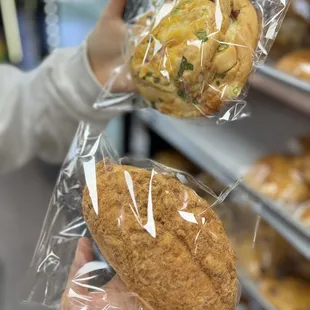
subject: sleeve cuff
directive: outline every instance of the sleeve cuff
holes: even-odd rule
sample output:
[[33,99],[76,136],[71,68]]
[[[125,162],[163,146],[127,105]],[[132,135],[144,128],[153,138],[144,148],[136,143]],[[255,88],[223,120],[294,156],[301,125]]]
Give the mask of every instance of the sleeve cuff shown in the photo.
[[94,106],[102,92],[103,87],[101,85],[97,80],[93,72],[88,59],[86,42],[84,42],[66,64],[65,71],[68,81],[72,81],[75,94],[77,100],[73,103],[77,109],[79,109],[82,114],[86,116],[86,120],[95,121],[107,120],[112,118],[123,112],[127,112],[132,110],[132,99],[113,107],[101,108],[95,108]]
[[100,85],[91,69],[87,54],[87,47],[85,42],[84,42],[66,64],[66,72],[68,79],[75,82],[75,89],[80,98],[84,102],[88,105],[93,105],[100,94],[102,90],[102,86]]

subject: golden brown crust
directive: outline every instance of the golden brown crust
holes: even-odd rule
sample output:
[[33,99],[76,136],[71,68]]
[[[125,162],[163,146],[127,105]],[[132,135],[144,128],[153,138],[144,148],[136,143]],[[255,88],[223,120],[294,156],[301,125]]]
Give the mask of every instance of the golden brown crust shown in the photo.
[[249,274],[251,276],[256,279],[260,279],[267,276],[270,277],[274,277],[278,276],[285,277],[293,275],[306,281],[310,281],[310,262],[304,257],[279,234],[269,225],[265,221],[261,221],[255,234],[255,243],[253,233],[250,233],[245,236],[242,236],[242,242],[237,243],[237,251],[238,261]]
[[247,239],[243,239],[241,243],[237,245],[236,251],[237,253],[238,262],[242,267],[243,270],[247,272],[249,276],[254,279],[257,279],[261,277],[264,271],[264,263],[261,259],[261,251],[260,247],[256,243],[254,248],[253,243],[253,237],[251,236],[245,238]]
[[[310,228],[310,202],[308,202],[300,206],[297,210],[295,214],[296,219],[298,220],[304,225],[308,228]],[[310,266],[309,268],[309,274],[310,272]]]
[[150,32],[138,45],[135,50],[131,61],[132,75],[134,80],[141,95],[160,112],[182,118],[187,117],[197,117],[205,115],[210,115],[219,110],[225,101],[237,98],[240,94],[252,70],[253,57],[258,41],[259,26],[257,13],[249,0],[220,0],[220,13],[215,2],[210,0],[179,0],[171,10]]
[[249,274],[252,278],[259,279],[266,275],[274,276],[278,274],[279,270],[283,265],[286,258],[288,258],[289,250],[292,250],[288,243],[271,227],[265,221],[260,221],[260,222],[255,233],[255,239],[253,233],[250,233],[243,237],[242,242],[237,244],[237,252],[238,260],[242,266]]
[[292,75],[300,79],[310,82],[310,49],[307,49],[303,50],[299,50],[288,54],[284,56],[277,62],[276,67],[278,69],[282,71]]
[[286,310],[309,310],[310,304],[310,285],[306,282],[293,277],[289,277],[281,280],[274,278],[268,278],[263,280],[260,284],[260,289],[262,293],[277,309]]
[[263,194],[273,199],[278,199],[286,203],[299,203],[308,200],[310,196],[309,184],[305,178],[304,173],[301,168],[305,161],[301,161],[298,157],[279,155],[270,155],[261,159],[253,165],[245,178],[245,182],[254,189]]
[[[152,207],[157,237],[153,238],[143,227],[147,222],[147,212],[151,172],[145,170],[127,166],[113,165],[106,166],[102,161],[97,166],[97,183],[99,212],[96,216],[87,188],[83,196],[83,212],[85,220],[94,239],[105,257],[120,276],[129,289],[135,293],[155,310],[186,310],[191,309],[200,310],[235,310],[237,279],[235,265],[235,254],[230,245],[221,223],[205,201],[196,195],[196,193],[171,177],[159,174],[154,175],[152,182]],[[139,214],[136,218],[133,212],[134,204],[129,192],[125,177],[125,171],[132,177],[134,193]],[[192,222],[185,220],[186,215],[190,216]]]

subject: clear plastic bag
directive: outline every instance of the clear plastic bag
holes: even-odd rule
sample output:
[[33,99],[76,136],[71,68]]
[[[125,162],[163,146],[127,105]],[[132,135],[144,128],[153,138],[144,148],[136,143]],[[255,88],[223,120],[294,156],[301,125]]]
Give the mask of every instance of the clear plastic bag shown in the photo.
[[[284,309],[287,304],[292,309],[302,309],[305,305],[309,305],[310,298],[309,294],[310,284],[310,262],[300,253],[271,226],[253,212],[249,197],[245,194],[234,197],[239,203],[233,208],[235,217],[235,227],[241,227],[241,229],[236,229],[234,241],[238,260],[239,274],[245,283],[255,283],[257,296],[260,296],[260,300],[264,300],[276,309]],[[235,196],[233,192],[231,196]]]
[[259,159],[249,170],[245,178],[246,184],[259,193],[274,200],[279,201],[287,205],[294,206],[310,199],[308,167],[309,166],[308,155],[300,156],[294,156],[283,154],[270,154]]
[[[85,124],[81,124],[70,151],[62,169],[54,191],[26,282],[27,286],[24,295],[25,302],[37,303],[57,308],[61,305],[62,310],[93,309],[187,309],[234,309],[240,297],[240,289],[237,277],[235,255],[221,222],[213,210],[220,208],[221,204],[233,187],[228,188],[218,195],[187,173],[167,167],[148,159],[119,158],[110,146],[101,132]],[[197,195],[193,189],[199,190],[211,203]]]
[[303,230],[305,234],[309,234],[310,220],[310,209],[309,205],[310,197],[310,163],[309,140],[309,136],[303,136],[301,137],[292,139],[288,141],[288,146],[285,152],[266,155],[259,159],[250,167],[244,179],[246,187],[265,200],[286,217],[289,213],[291,219],[295,220],[297,225]]
[[124,63],[116,68],[95,106],[97,108],[104,108],[108,105],[106,100],[114,96],[111,92],[112,85],[119,75],[129,67],[132,78],[141,97],[139,107],[150,107],[162,113],[179,118],[195,118],[204,116],[222,121],[235,120],[245,116],[245,100],[248,89],[248,79],[258,66],[263,63],[274,41],[290,2],[285,0],[266,1],[262,0],[162,0],[148,1],[140,1],[141,11],[135,11],[138,15],[127,22],[128,36],[124,54]]

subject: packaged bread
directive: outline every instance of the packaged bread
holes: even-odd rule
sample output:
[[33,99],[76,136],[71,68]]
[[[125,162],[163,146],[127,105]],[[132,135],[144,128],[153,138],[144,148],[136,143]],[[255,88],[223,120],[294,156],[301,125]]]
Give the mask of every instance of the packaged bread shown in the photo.
[[150,106],[165,114],[181,118],[208,116],[218,111],[227,102],[238,98],[242,92],[252,70],[260,29],[259,20],[255,9],[250,0],[223,0],[218,3],[208,0],[180,0],[178,1],[167,1],[158,12],[146,36],[138,43],[133,52],[130,63],[132,76],[140,94]]
[[[246,104],[250,76],[264,63],[276,38],[290,2],[279,0],[270,1],[260,0],[155,0],[153,1],[138,1],[137,7],[142,3],[137,15],[126,23],[127,35],[122,57],[112,70],[111,77],[104,87],[94,107],[99,108],[125,110],[122,104],[129,98],[135,98],[138,103],[134,108],[151,108],[167,115],[179,118],[198,118],[205,117],[220,123],[241,119],[248,115]],[[131,94],[122,96],[111,92],[113,83],[126,73],[126,78],[131,79],[136,89]],[[200,119],[192,120],[201,124]]]
[[277,309],[282,310],[309,310],[310,304],[310,286],[309,282],[304,281],[297,278],[291,277],[287,277],[283,278],[266,278],[260,282],[259,287],[261,292]]
[[310,262],[301,254],[286,240],[272,227],[263,220],[257,230],[256,243],[260,245],[264,244],[264,254],[262,255],[269,256],[269,267],[265,269],[264,275],[277,276],[281,277],[294,276],[305,280],[306,281],[310,281]]
[[310,82],[310,48],[308,49],[298,50],[283,56],[276,64],[276,68],[286,73],[296,77],[307,82]]
[[271,55],[273,59],[277,59],[282,56],[286,54],[305,47],[309,46],[310,14],[310,5],[308,0],[292,0],[289,7],[280,29],[277,37],[271,50]]
[[98,207],[97,212],[92,202],[92,194],[89,189],[85,188],[82,202],[84,219],[96,243],[107,261],[117,273],[130,291],[137,295],[142,305],[147,305],[154,310],[186,310],[190,309],[213,310],[231,310],[235,309],[237,297],[237,281],[235,253],[230,244],[220,221],[204,199],[200,198],[194,191],[170,176],[135,167],[115,164],[108,164],[103,161],[96,165],[96,188]]
[[[259,279],[263,274],[265,269],[265,262],[262,258],[262,250],[260,246],[256,245],[252,237],[248,235],[244,238],[242,243],[238,244],[236,250],[238,261],[244,271],[253,279]],[[267,267],[270,266],[269,262],[268,260]]]
[[301,168],[305,165],[305,161],[300,162],[299,158],[292,156],[277,154],[266,156],[257,161],[250,169],[245,178],[245,182],[251,187],[257,191],[270,198],[278,200],[290,204],[295,204],[303,202],[310,198],[309,184],[304,172]]
[[288,246],[286,241],[280,236],[266,222],[261,220],[257,224],[257,229],[253,232],[248,232],[237,245],[237,254],[238,260],[244,270],[254,279],[260,279],[266,275],[277,275],[279,271],[278,269],[282,264],[283,260],[288,252],[287,251]]
[[236,246],[238,261],[246,272],[254,279],[261,279],[266,276],[271,277],[286,277],[293,276],[310,282],[310,262],[279,234],[277,231],[264,221],[260,221],[256,231],[252,233],[247,233]]

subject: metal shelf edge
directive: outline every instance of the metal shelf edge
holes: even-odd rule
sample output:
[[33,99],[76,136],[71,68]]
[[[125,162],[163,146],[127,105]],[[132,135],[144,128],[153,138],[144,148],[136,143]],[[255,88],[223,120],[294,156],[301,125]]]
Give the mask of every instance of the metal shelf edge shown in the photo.
[[[156,112],[152,113],[144,113],[138,112],[138,117],[146,123],[156,132],[163,137],[173,146],[180,151],[185,154],[199,166],[210,173],[221,182],[225,185],[229,185],[238,179],[234,176],[227,174],[219,164],[201,149],[188,139],[184,138],[181,133],[169,120],[164,117],[160,117]],[[253,208],[258,213],[284,237],[289,242],[301,253],[308,259],[310,259],[310,239],[300,228],[296,223],[289,221],[288,217],[281,216],[274,206],[270,206],[265,200],[249,190],[242,183],[235,189],[246,193]],[[177,131],[178,135],[174,133]]]
[[305,82],[269,66],[264,66],[259,68],[253,76],[251,83],[254,88],[259,90],[266,94],[267,94],[282,101],[296,109],[306,113],[310,114],[310,83]]
[[274,306],[270,304],[270,302],[265,299],[260,293],[257,288],[257,287],[253,281],[239,268],[238,269],[238,277],[243,289],[245,290],[246,294],[250,296],[261,306],[266,310],[276,310]]

